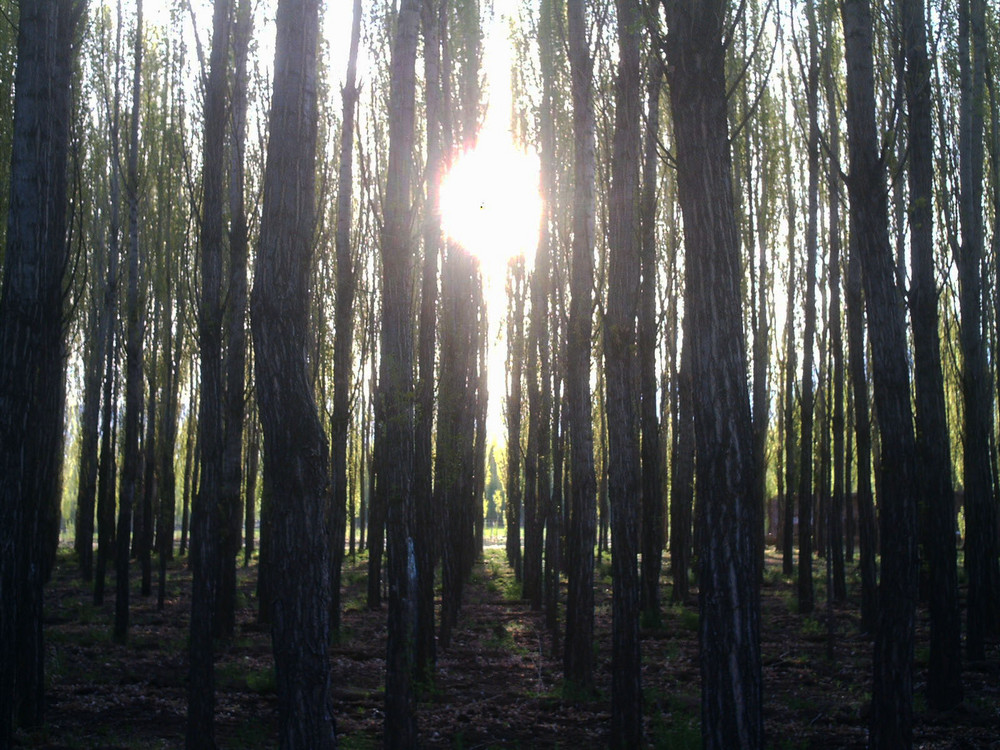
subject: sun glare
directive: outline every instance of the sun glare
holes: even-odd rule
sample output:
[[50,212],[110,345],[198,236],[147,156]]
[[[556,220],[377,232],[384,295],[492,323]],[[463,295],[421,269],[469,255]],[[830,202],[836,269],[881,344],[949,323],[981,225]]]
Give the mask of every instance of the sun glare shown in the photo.
[[479,259],[484,275],[503,270],[509,259],[523,255],[530,267],[538,240],[541,207],[538,157],[533,153],[519,149],[504,138],[490,137],[481,139],[475,148],[461,155],[444,178],[439,191],[443,229],[449,237]]

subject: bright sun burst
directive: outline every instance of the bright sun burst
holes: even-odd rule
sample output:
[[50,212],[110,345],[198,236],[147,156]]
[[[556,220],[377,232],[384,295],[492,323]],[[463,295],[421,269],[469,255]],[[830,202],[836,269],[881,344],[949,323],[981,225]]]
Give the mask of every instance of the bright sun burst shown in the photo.
[[447,235],[479,259],[485,276],[503,270],[508,260],[523,254],[530,268],[538,240],[541,211],[541,199],[539,193],[539,165],[537,155],[517,148],[506,138],[487,136],[479,141],[476,147],[460,156],[442,181],[440,192],[440,203],[443,229]]

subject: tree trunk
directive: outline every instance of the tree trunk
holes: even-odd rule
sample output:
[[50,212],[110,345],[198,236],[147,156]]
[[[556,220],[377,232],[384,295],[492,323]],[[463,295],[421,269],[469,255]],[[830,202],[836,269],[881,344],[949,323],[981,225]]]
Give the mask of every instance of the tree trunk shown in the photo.
[[639,747],[642,740],[642,703],[639,625],[639,585],[636,554],[638,550],[639,500],[641,481],[639,415],[639,370],[635,355],[640,288],[639,199],[641,94],[639,57],[641,12],[638,0],[617,0],[619,61],[615,85],[615,121],[611,172],[609,244],[608,301],[604,321],[604,343],[607,380],[607,398],[609,441],[609,503],[611,510],[613,596],[612,601],[612,747],[629,748]]
[[57,480],[60,474],[64,407],[63,277],[68,259],[66,236],[67,177],[66,172],[71,106],[72,53],[81,8],[72,2],[21,2],[19,12],[9,202],[0,309],[0,674],[0,746],[12,747],[15,707],[23,727],[42,725],[45,653],[42,638],[42,590],[51,562],[45,558],[45,529],[58,505]]
[[787,198],[788,279],[787,284],[788,293],[785,324],[784,401],[784,449],[786,458],[785,473],[785,495],[780,501],[784,503],[783,524],[781,535],[783,574],[790,578],[794,572],[794,503],[797,472],[794,414],[795,406],[795,382],[797,367],[797,352],[795,340],[795,291],[797,287],[796,266],[797,253],[795,244],[797,204],[793,187],[793,175],[791,137],[786,122],[784,130],[786,165],[785,191]]
[[225,371],[224,424],[219,505],[218,589],[215,606],[214,634],[218,638],[232,638],[235,632],[236,580],[237,557],[242,543],[242,515],[244,502],[242,496],[243,440],[245,431],[247,274],[249,240],[245,202],[244,156],[246,135],[247,86],[247,58],[252,26],[250,0],[240,0],[232,30],[233,86],[230,118],[229,188],[230,256],[226,319],[226,350],[223,363]]
[[902,24],[905,65],[904,83],[907,101],[910,252],[912,275],[909,301],[913,333],[917,449],[919,458],[922,514],[924,521],[923,543],[930,576],[930,601],[931,631],[927,689],[928,705],[937,710],[948,710],[962,701],[961,656],[961,629],[957,569],[954,493],[951,481],[951,457],[940,349],[933,225],[933,146],[930,70],[927,54],[926,19],[923,0],[900,0],[899,9]]
[[849,133],[851,229],[856,241],[862,269],[871,344],[875,403],[879,426],[882,473],[892,481],[882,482],[879,507],[882,568],[875,647],[871,729],[871,745],[875,748],[900,748],[912,745],[912,688],[917,569],[915,452],[902,299],[894,278],[893,261],[888,232],[888,197],[883,166],[879,158],[876,128],[872,44],[872,19],[868,0],[843,0],[841,7],[845,32],[845,53],[847,64],[847,120]]
[[759,635],[760,606],[755,563],[755,524],[752,432],[741,309],[739,244],[732,193],[723,37],[726,3],[719,1],[694,5],[668,0],[664,4],[668,26],[667,55],[678,163],[678,188],[685,225],[688,310],[692,319],[691,356],[697,448],[697,488],[700,510],[700,628],[703,742],[706,748],[763,747],[762,684]]
[[962,0],[959,4],[959,49],[961,85],[959,143],[961,246],[958,254],[959,296],[961,314],[962,394],[964,421],[964,499],[967,523],[966,560],[969,582],[966,654],[971,661],[982,661],[986,656],[985,640],[998,632],[1000,573],[998,565],[997,512],[992,487],[989,447],[992,409],[986,347],[982,333],[982,285],[981,268],[984,250],[983,185],[984,160],[985,58],[985,3],[981,0]]
[[691,346],[689,333],[694,333],[690,317],[686,315],[679,369],[676,380],[675,431],[676,435],[672,460],[670,545],[673,588],[672,602],[684,604],[690,599],[689,583],[692,542],[692,516],[694,496],[695,461],[695,440],[693,392],[691,380]]
[[[424,0],[421,7],[421,19],[424,41],[424,67],[427,131],[427,178],[426,205],[423,230],[424,248],[419,329],[419,376],[415,430],[414,476],[415,528],[414,538],[419,586],[417,600],[417,636],[415,656],[415,679],[418,685],[431,685],[436,657],[434,606],[434,576],[437,541],[433,487],[433,459],[434,383],[438,289],[437,275],[441,244],[441,224],[439,193],[443,164],[442,151],[441,72],[440,68],[442,5],[438,0]],[[356,7],[356,20],[360,15],[360,1]]]
[[[574,165],[574,193],[570,315],[567,336],[567,408],[569,412],[571,490],[567,544],[568,574],[564,660],[565,679],[573,688],[585,694],[594,691],[594,547],[596,535],[596,482],[593,445],[592,404],[590,389],[594,239],[595,185],[595,130],[592,87],[593,65],[587,46],[585,0],[571,0],[567,6],[570,62],[572,72]],[[546,4],[547,46],[555,44],[551,4]],[[552,97],[550,74],[548,97]],[[549,147],[555,146],[553,133]],[[554,130],[554,122],[546,126]]]
[[138,495],[140,422],[143,405],[142,392],[142,368],[143,312],[140,308],[139,287],[140,280],[138,154],[142,56],[142,33],[143,25],[142,0],[136,2],[136,22],[130,132],[126,186],[129,214],[128,285],[126,297],[126,337],[125,350],[126,366],[123,457],[117,532],[116,561],[116,595],[113,637],[116,643],[126,643],[129,627],[129,559],[133,509]]
[[508,299],[512,301],[513,308],[508,310],[508,384],[507,423],[508,427],[507,450],[506,551],[508,563],[514,571],[515,580],[522,581],[521,548],[521,513],[522,497],[521,468],[523,459],[521,445],[522,391],[522,373],[524,346],[524,319],[525,277],[524,258],[516,259],[508,278]]
[[309,273],[313,252],[317,110],[317,42],[320,11],[316,0],[280,0],[277,10],[274,79],[269,128],[271,134],[265,168],[260,241],[251,306],[257,398],[265,445],[265,489],[270,507],[271,543],[268,576],[272,579],[270,608],[278,699],[280,744],[284,748],[324,750],[337,746],[330,699],[329,634],[329,540],[326,519],[329,506],[328,452],[324,431],[317,414],[305,356],[308,328]]
[[192,577],[186,746],[189,750],[214,748],[214,641],[218,607],[221,549],[225,449],[225,386],[223,378],[223,301],[222,297],[224,201],[223,178],[225,170],[225,136],[227,113],[227,76],[232,2],[228,0],[214,0],[212,47],[205,99],[203,155],[203,201],[201,223],[201,287],[198,326],[201,384],[201,397],[198,418],[198,453],[201,481],[192,504],[190,561]]
[[416,747],[418,743],[412,680],[413,676],[417,575],[412,525],[413,512],[414,422],[412,282],[413,248],[410,241],[410,194],[415,108],[415,60],[420,17],[418,0],[403,0],[400,6],[391,64],[389,155],[382,239],[382,342],[379,385],[383,403],[384,443],[379,481],[384,484],[387,501],[387,530],[389,597],[387,636],[385,713],[385,747],[390,748]]
[[641,278],[638,329],[640,384],[640,409],[642,484],[642,520],[640,608],[645,622],[657,626],[660,622],[659,587],[663,541],[663,500],[660,471],[661,454],[657,408],[656,339],[656,193],[660,110],[659,103],[663,72],[658,54],[650,54],[647,88],[648,104],[646,118],[645,153],[643,166],[640,252]]
[[798,610],[801,615],[814,610],[814,595],[812,566],[814,485],[813,481],[814,369],[814,355],[816,331],[816,269],[818,249],[819,165],[818,91],[819,87],[819,57],[818,30],[812,2],[806,4],[809,41],[806,98],[809,122],[807,143],[808,169],[806,244],[806,286],[801,395],[800,450],[798,496],[799,503],[798,526],[799,552],[798,583]]

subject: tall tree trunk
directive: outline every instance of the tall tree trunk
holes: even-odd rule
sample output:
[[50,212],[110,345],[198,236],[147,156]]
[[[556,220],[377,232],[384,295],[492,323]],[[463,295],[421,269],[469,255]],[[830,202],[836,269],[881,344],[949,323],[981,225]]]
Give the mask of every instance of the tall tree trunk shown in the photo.
[[[572,74],[574,165],[574,193],[570,315],[567,336],[567,408],[569,412],[571,491],[569,502],[568,575],[564,661],[565,680],[575,689],[585,693],[594,691],[594,548],[596,533],[596,480],[594,464],[592,406],[590,387],[592,324],[592,291],[594,277],[595,147],[595,130],[592,87],[593,65],[587,45],[585,0],[570,0],[567,5],[570,62]],[[553,10],[550,2],[546,4],[547,45],[554,45]],[[553,132],[549,147],[555,146]],[[554,122],[545,126],[554,130]],[[551,75],[546,79],[552,87]]]
[[[434,578],[436,545],[433,476],[434,373],[435,365],[438,288],[437,275],[441,244],[441,221],[439,201],[440,183],[443,165],[440,76],[442,3],[437,0],[422,0],[421,19],[424,42],[424,72],[426,107],[427,170],[426,205],[423,230],[424,250],[422,270],[418,352],[419,377],[415,421],[414,494],[416,527],[414,537],[419,586],[417,600],[417,636],[415,658],[415,681],[421,685],[429,685],[432,681],[436,655],[434,609]],[[360,0],[356,4],[356,16],[360,14]]]
[[784,447],[786,459],[785,472],[785,494],[782,499],[784,507],[781,535],[783,574],[789,578],[794,572],[794,504],[797,470],[794,416],[795,404],[795,381],[797,366],[797,350],[795,340],[795,291],[798,286],[796,272],[796,225],[797,203],[793,186],[793,171],[791,137],[785,122],[784,135],[786,166],[785,179],[788,255],[788,293],[785,322],[784,403]]
[[755,562],[755,524],[752,432],[741,309],[739,244],[732,192],[723,36],[727,4],[721,0],[696,4],[664,0],[668,28],[667,55],[678,163],[678,192],[683,210],[686,240],[687,314],[692,317],[691,356],[697,448],[697,489],[702,520],[699,525],[700,575],[699,589],[703,743],[707,748],[763,747],[762,685],[759,634],[760,605]]
[[515,260],[508,277],[508,299],[512,301],[513,308],[508,310],[508,381],[507,424],[508,428],[507,451],[506,548],[507,560],[514,572],[515,580],[522,581],[521,547],[522,463],[521,437],[522,405],[522,373],[524,346],[524,320],[525,278],[524,257]]
[[609,502],[611,513],[613,595],[612,600],[612,747],[637,748],[642,742],[642,703],[639,625],[639,585],[636,554],[638,550],[639,500],[641,485],[639,413],[639,368],[634,356],[640,289],[639,200],[641,94],[639,57],[641,12],[638,0],[617,0],[619,61],[615,84],[615,121],[611,172],[609,244],[608,301],[604,321],[604,345],[607,379],[607,400],[609,435]]
[[140,592],[142,596],[150,596],[152,588],[152,553],[155,520],[154,507],[158,492],[157,484],[156,453],[157,370],[159,354],[159,323],[161,302],[157,298],[153,314],[153,331],[150,340],[150,364],[147,376],[146,434],[142,447],[144,454],[142,462],[143,472],[141,513],[135,524],[139,559],[141,571],[141,585]]
[[136,22],[131,116],[126,187],[129,213],[128,286],[126,296],[126,335],[125,350],[126,366],[123,457],[117,532],[116,561],[116,595],[113,637],[116,643],[124,643],[127,639],[129,624],[129,559],[133,509],[138,495],[139,473],[139,449],[141,413],[143,407],[142,390],[142,358],[143,322],[139,295],[140,271],[138,159],[143,16],[141,0],[136,2]]
[[659,54],[650,54],[648,66],[646,128],[643,163],[640,255],[641,275],[638,329],[638,347],[640,376],[640,409],[642,484],[642,523],[640,608],[647,623],[660,624],[659,585],[663,544],[663,500],[660,468],[661,454],[657,408],[656,335],[656,197],[661,85],[663,73]]
[[695,438],[693,392],[691,380],[691,339],[688,333],[693,331],[690,316],[685,315],[685,328],[675,389],[675,438],[672,457],[670,547],[673,588],[672,602],[684,604],[690,599],[689,580],[691,564],[692,536],[692,519],[694,495],[695,463]]
[[223,378],[223,301],[222,297],[226,105],[232,0],[214,0],[212,45],[205,101],[203,155],[203,201],[201,221],[201,287],[198,326],[201,384],[201,397],[198,418],[198,462],[201,474],[200,486],[194,496],[191,518],[191,559],[192,577],[186,746],[189,750],[214,748],[214,644],[221,552],[225,447],[225,386]]
[[219,504],[219,548],[214,631],[216,638],[231,638],[235,633],[236,579],[237,556],[241,546],[243,501],[242,495],[243,441],[245,431],[247,275],[248,253],[248,229],[245,205],[245,176],[244,157],[246,133],[247,87],[247,59],[252,28],[251,6],[249,0],[241,0],[237,7],[232,30],[232,58],[234,66],[231,111],[228,118],[230,127],[229,176],[229,277],[226,314],[226,348],[223,365],[225,372],[225,392],[223,408],[224,425]]
[[989,447],[992,410],[986,348],[982,332],[982,281],[981,270],[984,248],[983,192],[985,81],[986,48],[985,37],[985,3],[981,0],[962,0],[959,4],[959,48],[961,87],[959,137],[960,165],[960,192],[959,211],[962,233],[958,262],[961,319],[962,397],[964,420],[964,499],[967,524],[966,561],[969,583],[968,597],[967,652],[969,660],[980,661],[985,658],[985,639],[997,633],[1000,610],[1000,568],[998,564],[997,511],[992,489]]
[[961,628],[957,572],[956,535],[949,435],[941,361],[933,228],[933,145],[930,71],[927,50],[925,6],[923,0],[900,0],[899,9],[902,24],[905,65],[904,83],[907,100],[910,251],[912,278],[909,301],[913,332],[917,451],[919,457],[922,515],[924,519],[923,543],[930,574],[931,637],[927,689],[928,705],[939,710],[950,709],[962,701],[961,656]]
[[42,592],[51,562],[46,557],[46,527],[58,505],[57,483],[61,467],[64,404],[63,279],[68,259],[67,228],[67,158],[71,112],[72,50],[82,7],[71,1],[40,3],[21,1],[19,11],[9,202],[0,309],[0,674],[0,746],[12,747],[15,707],[22,726],[36,727],[42,723],[45,653],[42,638]]
[[816,269],[818,248],[819,170],[819,128],[818,119],[819,51],[817,23],[812,1],[806,4],[809,42],[806,96],[809,125],[807,141],[808,169],[806,243],[806,275],[805,318],[801,391],[800,449],[798,496],[799,502],[798,527],[799,549],[798,585],[798,612],[804,614],[814,610],[814,596],[812,562],[813,550],[813,517],[814,494],[813,471],[814,381],[814,357],[816,330]]
[[100,418],[102,375],[108,341],[107,331],[111,321],[105,314],[106,307],[104,303],[107,282],[103,275],[106,251],[103,237],[96,237],[94,250],[91,301],[88,311],[88,332],[85,359],[83,407],[81,418],[81,440],[79,470],[79,481],[74,546],[84,581],[89,582],[93,579],[93,543],[98,474],[99,426]]
[[883,166],[878,153],[878,138],[876,130],[871,12],[868,0],[842,0],[847,68],[847,119],[849,136],[851,229],[856,241],[862,271],[871,344],[875,405],[878,418],[883,475],[892,479],[881,484],[879,508],[882,566],[875,645],[871,730],[871,745],[875,748],[900,748],[912,745],[912,683],[917,571],[915,455],[903,306],[900,292],[894,281],[893,261],[888,232],[888,197]]
[[379,383],[384,412],[384,444],[379,481],[384,484],[387,500],[387,529],[389,601],[386,667],[385,744],[387,748],[416,747],[418,743],[412,680],[417,592],[417,573],[412,532],[414,449],[413,327],[412,306],[412,266],[415,253],[410,240],[410,198],[415,109],[415,59],[420,18],[418,0],[403,0],[399,9],[391,66],[389,154],[382,239],[382,344]]
[[317,0],[280,0],[277,8],[274,80],[269,126],[270,136],[265,170],[260,242],[251,307],[257,398],[265,445],[265,489],[270,506],[271,543],[268,575],[272,580],[270,605],[279,712],[279,738],[282,747],[324,750],[337,746],[330,699],[329,636],[329,533],[326,521],[329,504],[328,451],[323,427],[318,417],[305,356],[308,328],[309,272],[313,254],[317,121],[317,70],[319,11]]

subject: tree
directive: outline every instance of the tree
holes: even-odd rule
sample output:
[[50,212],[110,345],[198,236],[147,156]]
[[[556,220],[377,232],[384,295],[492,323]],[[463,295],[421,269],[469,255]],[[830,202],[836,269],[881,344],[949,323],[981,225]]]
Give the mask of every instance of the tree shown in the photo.
[[960,619],[955,536],[954,493],[951,482],[951,459],[939,336],[938,295],[934,263],[932,106],[924,4],[922,0],[900,0],[899,6],[903,35],[907,107],[910,252],[912,275],[909,303],[913,332],[916,436],[922,487],[923,543],[930,574],[931,639],[927,689],[928,704],[938,709],[949,709],[962,701]]
[[0,746],[12,747],[15,707],[22,726],[38,726],[42,722],[45,654],[42,638],[42,590],[51,565],[53,520],[58,531],[58,480],[61,464],[64,402],[63,275],[68,261],[67,226],[67,159],[71,113],[71,85],[76,28],[84,6],[73,0],[46,3],[20,2],[10,170],[10,187],[0,307],[0,673]]
[[700,626],[703,742],[707,748],[763,747],[762,684],[759,635],[759,592],[756,574],[753,444],[741,308],[739,243],[733,203],[726,92],[724,34],[727,5],[723,0],[699,3],[665,0],[663,5],[668,29],[666,50],[677,155],[678,192],[684,216],[687,273],[686,314],[692,317],[691,358],[697,450],[697,490],[703,518],[700,524]]
[[959,133],[960,215],[962,235],[958,256],[959,298],[961,313],[960,343],[962,355],[962,398],[964,418],[964,498],[967,523],[967,565],[969,577],[967,636],[966,648],[969,660],[979,661],[985,658],[985,638],[997,632],[997,618],[1000,611],[1000,568],[998,564],[997,521],[996,501],[993,496],[989,453],[992,410],[986,348],[982,332],[982,279],[981,268],[984,250],[983,187],[986,42],[985,37],[985,3],[980,0],[962,0],[959,4],[959,52],[961,88]]
[[641,100],[639,50],[640,8],[638,0],[617,0],[618,17],[617,34],[619,53],[618,69],[615,81],[615,121],[612,163],[612,178],[609,206],[610,215],[608,300],[604,321],[604,346],[607,380],[607,398],[609,441],[609,501],[611,512],[613,599],[612,604],[613,631],[612,638],[612,745],[616,747],[639,747],[642,735],[642,695],[640,678],[639,585],[636,555],[638,550],[639,498],[641,482],[639,415],[639,370],[634,355],[640,283],[639,217],[638,213]]
[[329,505],[329,487],[326,438],[316,410],[304,352],[308,336],[308,283],[313,247],[317,121],[317,43],[319,12],[317,0],[281,0],[277,8],[274,77],[259,248],[251,297],[251,312],[258,405],[264,439],[264,492],[269,498],[271,603],[270,607],[279,709],[279,735],[282,747],[326,750],[337,745],[330,703],[329,632],[329,539],[326,518]]
[[385,743],[387,748],[415,747],[418,743],[412,680],[414,639],[413,626],[416,614],[417,576],[412,528],[413,496],[414,424],[412,281],[413,250],[409,229],[415,106],[415,59],[420,18],[418,0],[403,0],[399,9],[391,62],[389,155],[381,246],[382,264],[382,343],[379,384],[383,413],[384,444],[379,481],[384,482],[387,501],[387,529],[389,606],[387,630]]
[[[568,585],[564,666],[566,681],[585,694],[594,689],[594,660],[593,639],[594,617],[594,547],[596,535],[596,484],[593,450],[593,425],[591,415],[590,366],[591,361],[594,222],[594,120],[592,87],[593,65],[587,45],[584,0],[570,0],[567,5],[570,67],[572,74],[574,165],[573,235],[569,324],[567,335],[567,407],[569,414],[571,453],[571,494],[569,506],[568,563]],[[541,7],[550,16],[554,11],[548,2]],[[552,34],[552,18],[547,19],[548,33]]]
[[871,10],[868,0],[843,0],[841,7],[844,28],[847,69],[847,111],[849,163],[850,227],[861,265],[871,346],[875,406],[879,426],[882,474],[893,479],[881,484],[879,510],[882,562],[875,641],[871,728],[871,743],[874,748],[909,747],[912,742],[912,685],[917,563],[916,524],[915,440],[913,431],[902,297],[895,283],[888,229],[888,196],[876,130]]
[[223,320],[222,275],[226,108],[231,6],[230,0],[214,0],[212,46],[205,98],[203,154],[203,199],[201,223],[201,289],[198,326],[201,376],[201,398],[198,419],[198,436],[201,482],[192,506],[191,537],[192,594],[186,744],[189,749],[214,747],[214,643],[219,586],[220,544],[225,446],[225,385],[223,379]]

